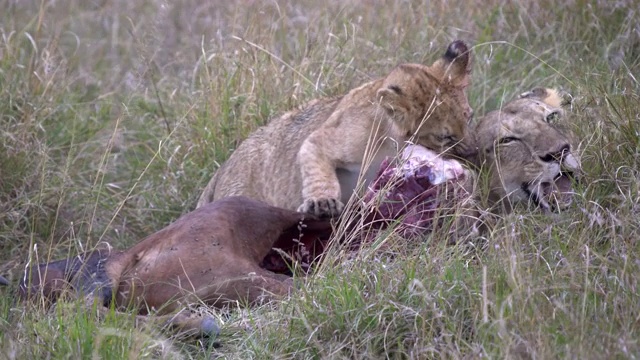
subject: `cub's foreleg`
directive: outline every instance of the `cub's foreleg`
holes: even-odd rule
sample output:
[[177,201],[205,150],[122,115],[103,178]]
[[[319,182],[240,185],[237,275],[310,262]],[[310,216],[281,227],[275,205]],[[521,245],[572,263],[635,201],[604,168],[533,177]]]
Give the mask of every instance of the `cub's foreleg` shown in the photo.
[[339,150],[328,140],[333,135],[327,131],[318,130],[312,134],[304,141],[298,154],[298,161],[300,166],[302,181],[302,192],[303,202],[298,208],[299,212],[312,214],[321,217],[337,217],[342,211],[345,205],[340,201],[341,193],[340,184],[336,172],[338,154]]

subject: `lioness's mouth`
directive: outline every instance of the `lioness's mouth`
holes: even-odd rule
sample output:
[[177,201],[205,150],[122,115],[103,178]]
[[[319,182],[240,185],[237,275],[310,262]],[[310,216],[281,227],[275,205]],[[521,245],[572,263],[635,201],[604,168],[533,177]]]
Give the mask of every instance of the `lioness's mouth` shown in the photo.
[[543,182],[538,184],[532,183],[522,183],[522,189],[533,203],[540,208],[544,210],[549,210],[557,212],[566,209],[571,205],[574,193],[572,183],[574,177],[572,172],[562,172],[551,182]]

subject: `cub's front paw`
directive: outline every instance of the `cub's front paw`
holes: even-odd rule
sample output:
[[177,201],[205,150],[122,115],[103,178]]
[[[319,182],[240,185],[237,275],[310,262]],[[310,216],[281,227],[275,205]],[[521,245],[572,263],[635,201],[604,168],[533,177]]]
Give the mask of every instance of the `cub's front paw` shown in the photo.
[[344,204],[340,201],[336,199],[330,198],[323,198],[319,199],[306,199],[303,204],[298,207],[298,212],[311,214],[323,218],[329,218],[338,217],[344,208]]

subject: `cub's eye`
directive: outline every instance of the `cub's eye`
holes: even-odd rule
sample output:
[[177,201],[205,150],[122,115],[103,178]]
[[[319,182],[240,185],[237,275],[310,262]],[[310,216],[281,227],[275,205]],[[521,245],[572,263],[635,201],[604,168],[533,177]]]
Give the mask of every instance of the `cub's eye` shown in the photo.
[[442,135],[439,137],[442,142],[451,143],[449,144],[458,142],[457,138],[455,136],[449,135]]
[[498,143],[501,144],[506,144],[514,142],[519,140],[518,138],[510,136],[506,136],[506,137],[501,138]]
[[553,111],[553,112],[546,116],[546,121],[549,123],[553,123],[557,120],[558,120],[560,116],[560,112],[558,111]]

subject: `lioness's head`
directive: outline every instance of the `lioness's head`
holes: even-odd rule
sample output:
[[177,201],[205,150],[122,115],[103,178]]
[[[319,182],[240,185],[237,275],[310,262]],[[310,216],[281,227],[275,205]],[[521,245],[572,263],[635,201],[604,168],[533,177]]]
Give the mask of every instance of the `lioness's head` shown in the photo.
[[561,94],[551,89],[537,88],[521,95],[516,99],[508,103],[499,110],[491,112],[477,122],[475,129],[478,142],[480,159],[489,167],[490,199],[496,202],[500,201],[510,210],[512,204],[521,201],[530,201],[544,210],[561,210],[570,205],[573,193],[572,180],[581,170],[579,158],[574,154],[568,132],[564,131],[560,126],[565,113],[561,107],[567,103]]
[[394,69],[384,80],[377,92],[377,96],[382,106],[394,120],[402,133],[409,139],[418,144],[438,152],[450,152],[464,158],[468,158],[476,154],[477,149],[473,137],[469,134],[468,125],[472,112],[465,91],[470,82],[471,59],[467,45],[461,41],[455,41],[449,45],[445,54],[431,66],[416,64],[403,64]]

